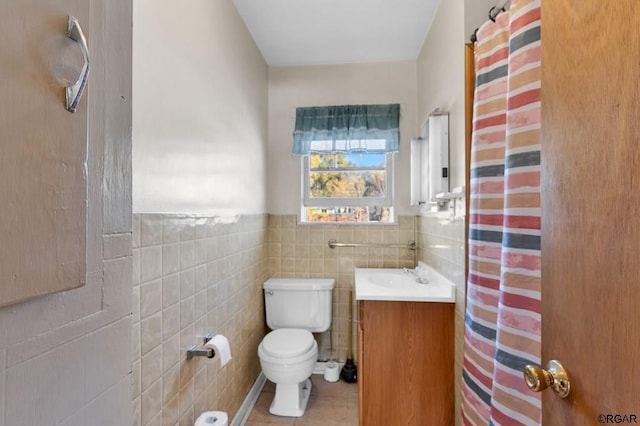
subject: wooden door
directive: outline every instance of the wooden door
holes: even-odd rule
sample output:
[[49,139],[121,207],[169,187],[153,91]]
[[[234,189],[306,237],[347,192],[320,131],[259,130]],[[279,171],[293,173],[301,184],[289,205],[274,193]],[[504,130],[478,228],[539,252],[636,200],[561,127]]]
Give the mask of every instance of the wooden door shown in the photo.
[[565,366],[571,379],[572,395],[563,401],[551,390],[545,390],[543,396],[543,424],[551,426],[626,423],[640,422],[640,4],[637,0],[605,2],[590,0],[553,0],[542,2],[542,320],[542,364],[556,358]]
[[89,37],[89,0],[5,0],[0,15],[0,202],[0,306],[17,302],[41,295],[81,286],[85,282],[86,259],[85,254],[87,217],[87,93],[74,114],[66,110],[65,87],[77,80],[84,61],[77,43],[66,36],[68,15],[73,15],[79,20],[85,36]]

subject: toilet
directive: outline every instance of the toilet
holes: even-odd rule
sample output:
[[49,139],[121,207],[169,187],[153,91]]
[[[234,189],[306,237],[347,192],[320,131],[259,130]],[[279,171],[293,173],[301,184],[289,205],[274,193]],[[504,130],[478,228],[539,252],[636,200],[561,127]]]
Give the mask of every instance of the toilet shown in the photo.
[[271,414],[279,416],[300,417],[304,414],[311,390],[310,376],[313,372],[318,357],[318,346],[311,332],[324,332],[330,328],[332,315],[332,292],[335,286],[335,279],[269,279],[263,285],[267,326],[272,330],[265,336],[258,348],[258,355],[264,376],[276,384],[275,395],[269,410]]

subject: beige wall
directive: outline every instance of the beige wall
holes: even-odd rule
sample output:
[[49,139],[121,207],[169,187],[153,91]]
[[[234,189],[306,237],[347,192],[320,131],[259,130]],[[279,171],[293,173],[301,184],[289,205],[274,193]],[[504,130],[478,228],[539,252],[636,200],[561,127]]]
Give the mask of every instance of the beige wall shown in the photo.
[[[260,371],[256,350],[265,330],[261,286],[266,278],[266,152],[267,130],[267,66],[230,0],[197,0],[173,4],[143,0],[134,2],[133,17],[134,21],[133,186],[134,233],[133,264],[133,425],[191,424],[205,410],[224,410],[232,419]],[[217,359],[209,362],[199,358],[187,362],[184,348],[198,343],[205,333],[221,333],[228,337],[233,354],[233,360],[222,369]]]
[[195,0],[177,3],[159,2],[151,0],[136,0],[134,4],[133,123],[133,196],[135,212],[231,215],[266,212],[267,72],[266,64],[230,0]]
[[[399,248],[360,247],[353,248],[347,247],[332,249],[328,247],[328,240],[334,239],[340,242],[366,244],[405,244],[411,240],[416,241],[416,225],[414,216],[399,216],[397,225],[369,225],[299,224],[296,215],[269,215],[268,261],[270,277],[283,278],[336,278],[336,286],[333,292],[331,335],[325,333],[316,335],[319,345],[319,359],[324,360],[332,358],[342,361],[346,361],[348,343],[349,294],[354,284],[354,269],[358,267],[381,268],[411,268],[415,266],[415,251]],[[356,327],[352,327],[353,354],[356,355]],[[357,314],[355,309],[353,313],[356,318]]]
[[299,67],[270,67],[269,72],[269,102],[268,189],[267,196],[269,213],[283,215],[299,215],[301,190],[301,159],[291,155],[292,145],[292,135],[295,123],[295,107],[312,106],[358,104],[378,104],[399,103],[401,107],[400,131],[401,135],[400,153],[396,155],[395,205],[398,216],[414,213],[410,205],[409,163],[410,157],[409,147],[411,138],[416,136],[416,67],[414,61],[400,62]]
[[[92,50],[92,67],[87,94],[79,104],[80,109],[88,108],[88,136],[87,277],[85,287],[37,298],[30,301],[0,308],[0,426],[63,424],[68,426],[127,425],[131,423],[131,352],[127,349],[131,341],[131,160],[131,2],[123,0],[106,2],[91,1],[90,19],[82,24]],[[7,245],[21,242],[2,241]],[[18,212],[28,217],[29,211]]]
[[[263,299],[261,286],[267,277],[267,215],[245,215],[230,223],[222,223],[216,218],[172,215],[134,214],[133,289],[133,425],[191,425],[202,412],[212,410],[225,410],[232,419],[261,371],[257,354],[258,345],[265,334]],[[185,348],[200,343],[206,333],[222,334],[229,339],[233,359],[222,368],[217,357],[212,360],[198,357],[187,361]]]

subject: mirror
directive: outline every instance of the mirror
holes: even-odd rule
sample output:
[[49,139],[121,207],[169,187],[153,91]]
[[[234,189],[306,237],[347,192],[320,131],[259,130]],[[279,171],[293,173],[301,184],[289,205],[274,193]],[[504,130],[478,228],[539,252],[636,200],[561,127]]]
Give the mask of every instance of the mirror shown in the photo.
[[436,110],[428,118],[422,126],[421,137],[412,139],[411,144],[411,205],[422,205],[430,203],[436,203],[436,194],[450,192],[449,181],[449,113],[442,113]]

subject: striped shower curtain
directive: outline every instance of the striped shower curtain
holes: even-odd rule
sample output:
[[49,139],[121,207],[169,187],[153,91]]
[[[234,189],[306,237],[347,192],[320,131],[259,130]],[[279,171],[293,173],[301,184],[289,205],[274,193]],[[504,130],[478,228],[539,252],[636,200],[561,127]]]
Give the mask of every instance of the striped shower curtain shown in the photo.
[[465,326],[462,417],[464,425],[540,425],[541,403],[539,395],[527,390],[521,371],[526,364],[540,364],[541,341],[540,262],[540,0],[512,0],[510,10],[499,15],[494,22],[489,21],[478,30],[476,50],[476,81],[472,144],[469,249],[469,269]]

